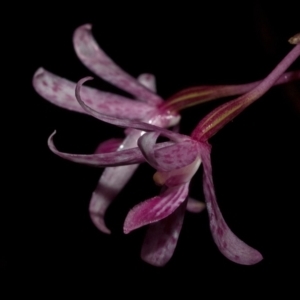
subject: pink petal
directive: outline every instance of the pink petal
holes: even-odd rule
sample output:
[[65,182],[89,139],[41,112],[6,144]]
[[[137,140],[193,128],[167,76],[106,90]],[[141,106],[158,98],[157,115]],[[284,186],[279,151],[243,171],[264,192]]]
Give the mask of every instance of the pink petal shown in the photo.
[[168,147],[161,148],[160,150],[155,151],[155,159],[158,166],[158,170],[165,171],[170,171],[182,168],[190,164],[195,160],[198,155],[198,149],[197,142],[191,139],[182,141]]
[[125,72],[112,61],[103,51],[98,45],[91,34],[91,25],[89,24],[78,27],[74,33],[73,40],[75,50],[78,56],[84,65],[96,74],[103,79],[135,96],[137,98],[150,104],[157,105],[161,103],[162,99],[141,84],[134,78]]
[[145,73],[138,76],[137,80],[144,86],[153,92],[156,93],[156,82],[155,77],[154,75]]
[[[96,227],[101,231],[110,235],[111,231],[107,227],[104,219],[106,211],[109,206],[126,184],[131,177],[138,166],[139,165],[128,165],[130,166],[110,167],[106,168],[102,174],[95,191],[93,192],[89,208],[91,219]],[[111,139],[99,145],[96,151],[98,153],[116,151],[120,145],[120,149],[126,149],[134,147],[137,145],[137,139],[144,133],[137,130],[131,129],[124,141],[117,139]],[[138,77],[140,83],[155,91],[155,76],[148,74],[143,74]]]
[[153,224],[150,224],[142,247],[141,256],[143,260],[152,265],[157,266],[163,266],[169,261],[173,254],[176,247],[179,235],[182,227],[186,204],[186,200],[169,216]]
[[195,160],[198,155],[198,149],[197,142],[193,140],[188,140],[175,144],[170,147],[166,147],[154,152],[154,147],[157,139],[159,135],[159,132],[150,132],[141,136],[138,141],[138,145],[146,159],[149,164],[157,170],[162,171],[172,171],[186,166],[191,164]]
[[124,233],[128,233],[133,230],[143,226],[160,220],[165,218],[175,211],[178,207],[186,198],[188,194],[188,187],[189,183],[179,186],[168,188],[160,195],[147,200],[137,205],[132,209],[131,209],[126,218],[124,224]]
[[123,139],[112,138],[112,139],[107,140],[99,144],[96,150],[95,149],[95,154],[106,153],[111,152],[115,152],[120,147],[123,142]]
[[210,155],[210,146],[207,144],[199,143],[204,170],[204,179],[203,181],[205,198],[208,212],[210,220],[210,226],[211,230],[214,240],[222,254],[230,260],[237,263],[245,265],[250,265],[255,264],[262,260],[262,255],[256,250],[249,246],[238,238],[236,235],[234,235],[225,222],[218,206],[215,193],[212,176],[212,169]]
[[[137,163],[133,165],[116,167],[109,167],[105,169],[99,181],[95,191],[93,192],[89,207],[90,215],[91,219],[96,227],[101,231],[108,234],[110,233],[110,231],[105,224],[104,218],[106,210],[114,199],[119,193],[126,184],[131,177],[138,166]],[[121,144],[119,150],[131,148],[136,146],[137,140],[142,133],[136,130],[132,130]]]
[[201,159],[197,156],[195,160],[190,164],[183,167],[179,169],[175,169],[167,172],[159,171],[154,174],[153,178],[155,182],[159,185],[164,185],[168,187],[171,187],[181,185],[190,182],[192,178],[197,171],[201,163]]
[[174,141],[190,140],[190,137],[176,133],[160,127],[150,124],[143,122],[131,120],[112,117],[104,114],[99,113],[91,108],[82,101],[81,96],[81,88],[83,83],[94,78],[90,77],[87,77],[80,80],[76,86],[75,95],[80,105],[91,115],[98,119],[108,123],[127,128],[129,127],[144,131],[155,131],[159,132],[164,136],[169,138]]
[[105,169],[92,196],[89,207],[90,217],[96,227],[101,231],[110,235],[111,231],[107,227],[104,220],[105,213],[107,209],[111,203],[120,192],[127,183],[138,166],[137,163],[133,165],[124,166],[116,167],[110,167]]
[[[141,152],[138,147],[115,152],[104,153],[87,155],[79,154],[71,154],[58,151],[55,146],[53,142],[53,137],[56,132],[55,132],[48,138],[48,145],[51,151],[57,155],[65,159],[75,162],[92,166],[99,167],[114,166],[127,165],[139,163],[144,162],[145,160]],[[158,147],[163,146],[164,145],[159,145]]]
[[187,203],[187,208],[186,206],[187,211],[194,213],[199,213],[203,211],[206,207],[206,205],[205,203],[194,199],[190,197],[189,196]]
[[139,138],[138,141],[138,145],[144,156],[149,164],[156,169],[160,168],[156,161],[154,153],[154,147],[157,139],[160,133],[158,132],[148,132],[150,133],[146,133]]
[[[111,116],[130,119],[141,119],[154,109],[152,107],[144,103],[132,100],[128,98],[110,93],[101,91],[88,87],[83,87],[81,92],[85,100],[89,105],[90,107],[99,112]],[[33,85],[36,91],[45,99],[58,106],[74,111],[85,113],[87,113],[76,100],[75,93],[76,84],[53,74],[41,68],[36,71],[36,72],[33,78]]]

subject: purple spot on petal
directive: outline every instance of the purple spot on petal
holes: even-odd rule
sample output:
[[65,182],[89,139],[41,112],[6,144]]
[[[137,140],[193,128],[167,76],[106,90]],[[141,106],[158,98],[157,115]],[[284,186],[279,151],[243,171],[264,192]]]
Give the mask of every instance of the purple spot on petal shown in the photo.
[[217,234],[220,236],[222,236],[224,232],[223,232],[222,228],[218,227],[217,230]]

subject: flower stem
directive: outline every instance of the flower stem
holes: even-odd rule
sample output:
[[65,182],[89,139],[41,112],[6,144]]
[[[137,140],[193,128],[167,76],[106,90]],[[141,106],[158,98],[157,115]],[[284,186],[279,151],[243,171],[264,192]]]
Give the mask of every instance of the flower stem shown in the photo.
[[203,119],[199,122],[197,126],[192,133],[192,137],[199,141],[203,141],[207,140],[211,137],[238,115],[247,107],[259,98],[271,88],[274,84],[286,70],[297,58],[300,54],[300,44],[298,44],[288,54],[267,77],[257,86],[249,92],[245,94],[234,100],[228,102],[218,107],[210,113]]
[[[163,109],[177,112],[188,107],[204,103],[209,101],[214,100],[225,97],[240,95],[250,91],[261,83],[261,81],[256,81],[248,84],[232,85],[208,86],[198,86],[190,88],[185,89],[177,93],[166,100],[161,107]],[[300,70],[285,73],[278,79],[274,85],[282,84],[300,79]]]

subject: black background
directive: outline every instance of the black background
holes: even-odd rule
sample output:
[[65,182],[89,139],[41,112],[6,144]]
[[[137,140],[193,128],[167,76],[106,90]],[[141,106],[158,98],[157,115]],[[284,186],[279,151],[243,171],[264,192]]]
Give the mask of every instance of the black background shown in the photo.
[[[247,292],[259,284],[266,285],[268,277],[282,282],[293,277],[291,271],[299,269],[298,216],[296,205],[299,200],[299,156],[300,102],[299,83],[274,88],[211,139],[213,173],[219,205],[229,226],[240,238],[263,254],[264,260],[256,266],[241,266],[228,261],[218,250],[213,241],[209,230],[207,212],[197,215],[187,213],[177,248],[171,261],[163,268],[155,268],[141,261],[139,253],[145,230],[141,229],[128,235],[122,234],[122,224],[127,213],[133,205],[156,194],[159,190],[152,181],[153,169],[146,165],[141,166],[108,211],[106,220],[113,233],[109,236],[100,233],[91,223],[88,213],[88,203],[102,170],[71,163],[53,155],[47,147],[47,138],[56,129],[55,143],[60,150],[73,153],[92,153],[99,142],[111,137],[122,137],[123,130],[100,122],[91,117],[67,111],[54,106],[41,98],[32,88],[31,81],[35,70],[40,66],[60,76],[76,81],[92,74],[78,60],[72,47],[72,35],[76,27],[86,23],[92,23],[94,36],[103,49],[116,63],[133,76],[148,72],[156,75],[158,92],[164,99],[186,87],[208,84],[235,84],[249,82],[264,78],[288,52],[292,47],[286,41],[299,30],[299,14],[290,1],[270,6],[260,1],[245,2],[238,4],[201,3],[200,6],[171,5],[167,8],[149,3],[134,5],[110,3],[94,5],[86,1],[80,5],[64,9],[59,5],[41,4],[28,14],[22,12],[23,7],[13,10],[11,22],[4,27],[5,44],[3,62],[8,68],[5,72],[3,108],[4,160],[5,187],[8,191],[2,199],[2,240],[1,268],[10,280],[30,281],[26,288],[33,291],[37,285],[52,289],[74,277],[81,287],[84,278],[93,278],[96,283],[90,283],[89,290],[99,294],[108,283],[128,283],[124,290],[135,294],[134,285],[139,284],[148,291],[162,285],[166,290],[189,289],[198,297],[207,284],[217,285],[222,282],[230,282],[229,289],[240,279]],[[223,101],[217,101],[182,111],[182,133],[189,134],[201,118]],[[202,200],[202,168],[191,184],[191,195]],[[103,90],[123,93],[97,77],[91,85]],[[299,58],[291,69],[300,68]]]

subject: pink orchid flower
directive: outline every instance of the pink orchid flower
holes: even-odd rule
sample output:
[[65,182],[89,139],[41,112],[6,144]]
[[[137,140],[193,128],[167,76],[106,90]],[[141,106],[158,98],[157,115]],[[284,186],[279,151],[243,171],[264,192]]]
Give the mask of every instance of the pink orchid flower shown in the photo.
[[[109,116],[98,112],[86,104],[81,98],[81,86],[88,78],[80,80],[76,87],[76,98],[84,110],[98,119],[118,126],[147,132],[138,138],[138,147],[112,152],[89,155],[83,155],[63,153],[58,151],[53,144],[53,133],[50,137],[48,143],[51,150],[61,157],[72,161],[89,165],[106,167],[111,166],[130,165],[146,161],[157,170],[154,176],[154,180],[163,186],[162,193],[137,205],[128,213],[124,225],[124,232],[127,233],[148,224],[149,226],[143,246],[141,256],[147,262],[157,266],[161,266],[168,262],[175,249],[182,224],[187,203],[189,183],[202,162],[204,171],[203,180],[204,192],[210,223],[210,228],[215,242],[222,254],[233,262],[246,265],[251,265],[260,262],[263,256],[257,251],[242,241],[230,230],[223,217],[217,203],[212,176],[212,169],[210,155],[211,148],[207,140],[251,104],[258,99],[271,88],[285,71],[300,54],[300,44],[298,44],[291,51],[265,79],[250,91],[236,99],[219,106],[199,122],[190,137],[150,124],[139,121]],[[155,143],[159,135],[169,138],[170,142]]]
[[[73,38],[75,51],[84,65],[101,78],[122,89],[134,96],[136,100],[131,99],[118,95],[93,89],[88,87],[82,87],[81,93],[87,104],[96,111],[111,117],[138,120],[160,127],[168,127],[178,124],[180,117],[178,112],[183,108],[223,97],[236,95],[245,93],[257,86],[259,82],[241,85],[223,86],[206,86],[190,88],[177,93],[165,102],[156,94],[155,77],[150,74],[142,74],[136,79],[125,72],[110,59],[97,44],[91,33],[91,25],[83,25],[76,30]],[[105,212],[112,201],[126,184],[138,166],[138,163],[130,165],[111,167],[105,169],[92,196],[89,209],[91,218],[96,227],[104,233],[111,233],[104,221]],[[76,84],[40,68],[36,72],[33,79],[33,86],[40,95],[52,103],[69,110],[83,113],[87,113],[77,101],[74,93]],[[144,132],[140,130],[133,129],[125,131],[126,135],[125,140],[111,139],[100,144],[94,153],[104,153],[128,149],[137,146],[137,141]],[[202,202],[189,198],[187,208],[190,212],[201,212],[205,206]],[[289,72],[279,78],[276,85],[299,78],[299,72]]]

